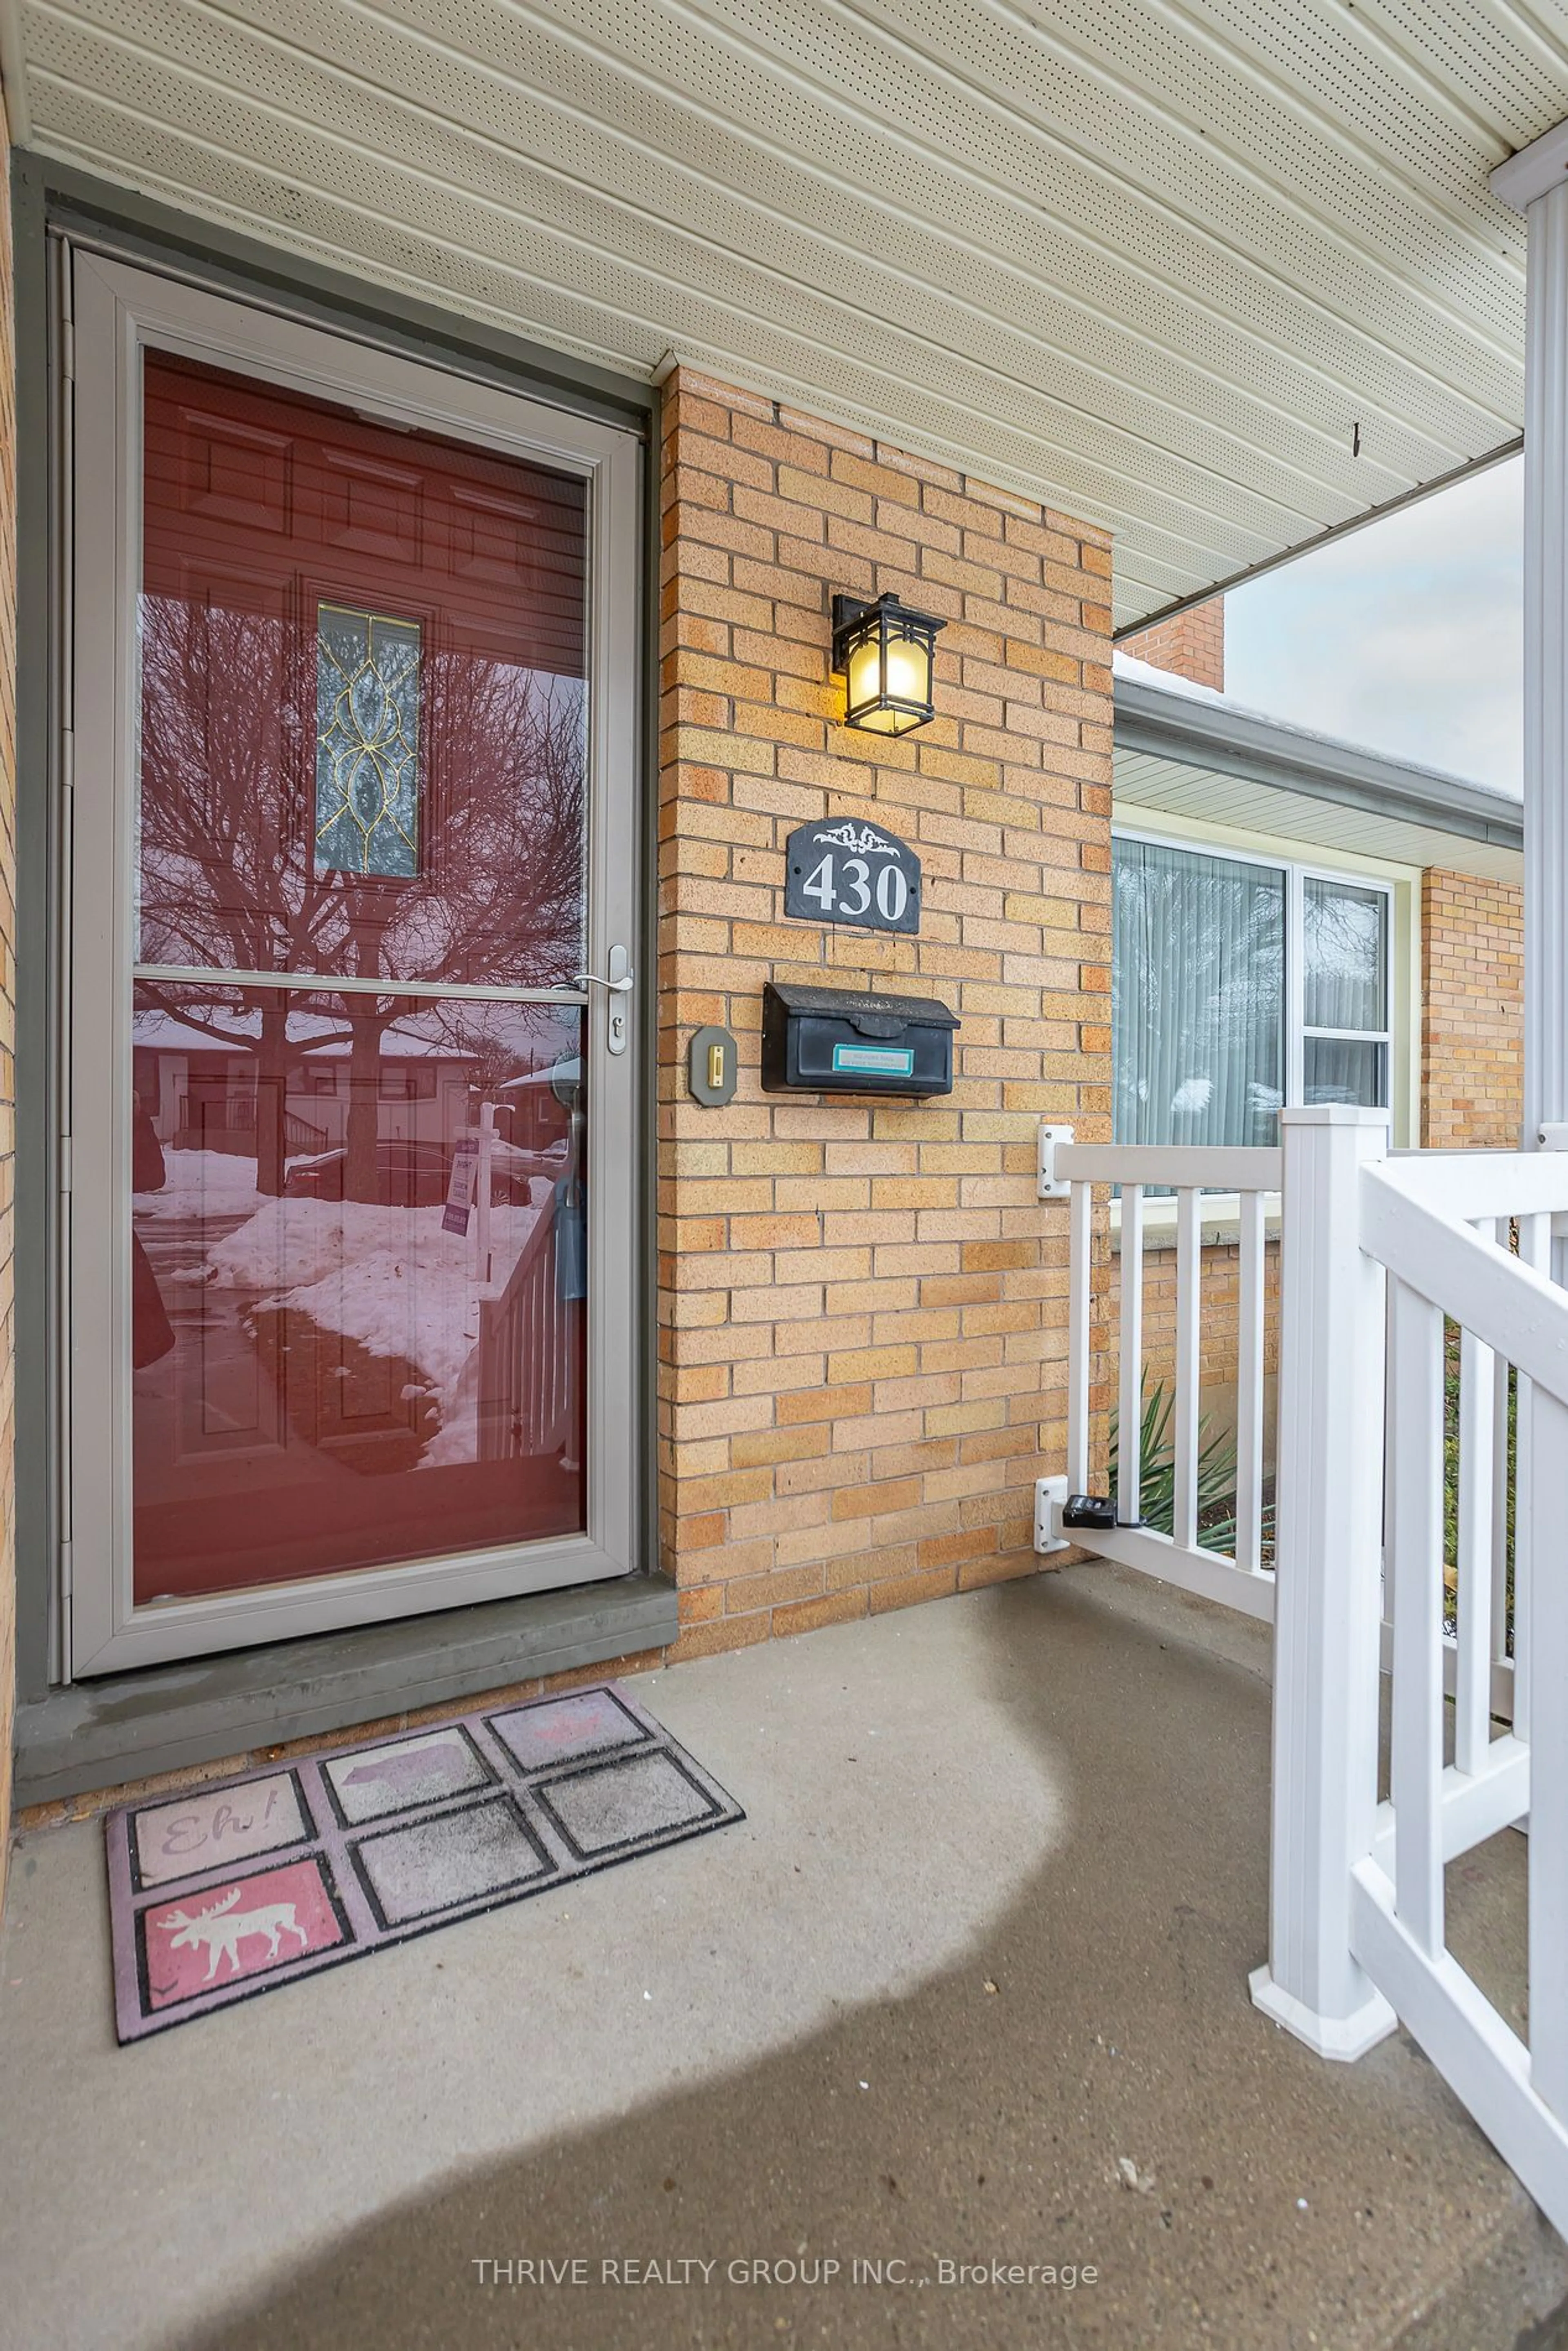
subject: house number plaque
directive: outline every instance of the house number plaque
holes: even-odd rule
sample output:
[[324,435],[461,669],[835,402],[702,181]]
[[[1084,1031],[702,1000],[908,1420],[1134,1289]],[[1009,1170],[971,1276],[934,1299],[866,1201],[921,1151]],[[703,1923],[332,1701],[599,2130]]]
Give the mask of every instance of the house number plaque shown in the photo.
[[908,934],[918,933],[922,883],[920,860],[905,842],[879,827],[855,819],[800,826],[789,834],[786,847],[786,915],[796,919]]

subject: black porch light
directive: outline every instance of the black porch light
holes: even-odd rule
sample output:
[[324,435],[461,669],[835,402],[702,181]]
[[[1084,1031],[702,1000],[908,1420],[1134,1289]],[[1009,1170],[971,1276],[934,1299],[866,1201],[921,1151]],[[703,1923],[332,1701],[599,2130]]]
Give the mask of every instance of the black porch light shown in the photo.
[[904,606],[896,594],[889,592],[869,603],[835,593],[832,603],[832,669],[847,677],[844,725],[894,737],[930,721],[935,714],[932,691],[936,637],[946,622]]

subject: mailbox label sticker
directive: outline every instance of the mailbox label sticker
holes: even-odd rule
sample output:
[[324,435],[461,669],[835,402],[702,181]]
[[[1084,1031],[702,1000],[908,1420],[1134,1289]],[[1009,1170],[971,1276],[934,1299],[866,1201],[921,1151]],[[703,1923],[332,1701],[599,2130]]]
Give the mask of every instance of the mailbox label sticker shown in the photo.
[[919,932],[922,880],[920,860],[905,842],[877,826],[853,819],[797,827],[787,839],[785,914],[789,918],[909,934]]
[[906,1075],[914,1074],[915,1056],[913,1049],[838,1043],[833,1047],[832,1066],[834,1071]]

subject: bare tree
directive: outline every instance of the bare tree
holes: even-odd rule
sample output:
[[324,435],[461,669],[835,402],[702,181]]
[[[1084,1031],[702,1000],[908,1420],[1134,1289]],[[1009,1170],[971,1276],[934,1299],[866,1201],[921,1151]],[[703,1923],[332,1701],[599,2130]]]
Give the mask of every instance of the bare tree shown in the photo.
[[[141,998],[256,1061],[257,1189],[274,1195],[284,1188],[287,1079],[303,1059],[349,1042],[350,1085],[345,1194],[361,1200],[378,1197],[379,1069],[386,1029],[423,1000],[400,992],[398,982],[434,981],[522,987],[567,984],[581,962],[586,727],[584,683],[473,652],[427,646],[418,673],[418,870],[410,879],[324,866],[316,840],[316,649],[305,628],[279,613],[152,595],[142,601],[140,962],[238,973],[321,973],[320,994],[302,1001],[322,1022],[309,1037],[288,1033],[302,993],[236,979],[229,1003],[218,1007],[186,982],[142,982]],[[334,977],[386,982],[384,991],[334,990]]]

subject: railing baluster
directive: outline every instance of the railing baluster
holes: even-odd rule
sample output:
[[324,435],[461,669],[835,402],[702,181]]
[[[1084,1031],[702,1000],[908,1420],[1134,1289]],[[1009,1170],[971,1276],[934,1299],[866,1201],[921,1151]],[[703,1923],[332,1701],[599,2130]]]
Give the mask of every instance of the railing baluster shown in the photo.
[[1239,1322],[1237,1426],[1237,1563],[1254,1573],[1262,1566],[1265,1295],[1264,1196],[1253,1190],[1241,1195],[1239,1305]]
[[[1492,1353],[1468,1330],[1460,1330],[1458,1468],[1456,1556],[1457,1670],[1455,1762],[1459,1771],[1473,1774],[1483,1766],[1490,1742],[1490,1683],[1494,1561],[1493,1506],[1497,1485],[1494,1458],[1496,1362]],[[1496,1220],[1487,1219],[1479,1226],[1483,1238],[1493,1238]]]
[[1429,1959],[1437,1959],[1445,1947],[1441,1794],[1443,1710],[1441,1454],[1443,1427],[1443,1316],[1438,1309],[1400,1280],[1390,1282],[1390,1384],[1394,1400],[1394,1660],[1391,1786],[1396,1833],[1395,1865],[1396,1909],[1400,1922]]
[[1088,1183],[1075,1181],[1071,1186],[1068,1401],[1068,1474],[1070,1493],[1080,1494],[1089,1491],[1090,1467],[1091,1326],[1092,1322],[1091,1263],[1092,1187]]
[[1176,1287],[1176,1327],[1175,1374],[1174,1541],[1189,1547],[1197,1544],[1198,1508],[1197,1483],[1198,1414],[1200,1371],[1201,1267],[1198,1192],[1185,1186],[1177,1195]]
[[[1493,1444],[1494,1484],[1492,1511],[1491,1654],[1494,1666],[1508,1663],[1510,1530],[1510,1364],[1501,1355],[1496,1357],[1493,1395]],[[1509,1247],[1509,1219],[1498,1219],[1497,1224],[1500,1247]],[[1513,1716],[1513,1699],[1509,1700],[1511,1723]]]
[[[1568,1946],[1568,1583],[1561,1573],[1542,1573],[1532,1590],[1529,1648],[1515,1650],[1524,1684],[1536,1686],[1526,1708],[1531,1724],[1528,1906],[1529,2032],[1531,2086],[1559,2118],[1568,2123],[1568,1978],[1563,1959]],[[1560,1569],[1563,1531],[1568,1525],[1568,1407],[1541,1387],[1533,1388],[1531,1405],[1530,1481],[1518,1487],[1516,1523],[1530,1525],[1531,1555]]]
[[[1535,1528],[1531,1512],[1519,1508],[1518,1499],[1532,1491],[1534,1473],[1535,1416],[1532,1406],[1534,1384],[1520,1373],[1516,1384],[1516,1493],[1513,1599],[1514,1708],[1513,1731],[1521,1740],[1531,1739],[1531,1677],[1528,1670],[1531,1640]],[[1519,1253],[1521,1260],[1546,1277],[1551,1271],[1551,1217],[1534,1212],[1519,1217]]]
[[1117,1520],[1121,1524],[1134,1525],[1140,1520],[1143,1267],[1143,1186],[1136,1185],[1123,1187],[1121,1204],[1120,1374],[1118,1423]]

